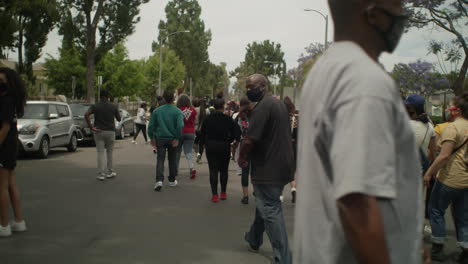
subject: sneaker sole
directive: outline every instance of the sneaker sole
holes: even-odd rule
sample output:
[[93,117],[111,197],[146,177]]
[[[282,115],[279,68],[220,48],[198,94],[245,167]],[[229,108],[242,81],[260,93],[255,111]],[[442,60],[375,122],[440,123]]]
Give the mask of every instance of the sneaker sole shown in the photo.
[[162,188],[162,187],[159,186],[154,189],[156,192],[161,192]]

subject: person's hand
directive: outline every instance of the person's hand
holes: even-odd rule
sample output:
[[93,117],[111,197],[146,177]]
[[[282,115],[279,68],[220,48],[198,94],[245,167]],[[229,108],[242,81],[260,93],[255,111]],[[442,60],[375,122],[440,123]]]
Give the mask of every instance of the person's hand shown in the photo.
[[248,166],[248,162],[245,158],[241,157],[238,158],[238,163],[239,167],[243,168],[247,168]]
[[95,128],[97,127],[92,127],[91,130],[95,132],[101,132],[102,130]]
[[179,141],[176,139],[175,138],[172,142],[172,147],[174,147],[174,148],[178,146],[179,145]]
[[427,187],[431,186],[430,185],[431,178],[432,179],[434,178],[432,174],[426,173],[423,178],[424,182],[424,185]]

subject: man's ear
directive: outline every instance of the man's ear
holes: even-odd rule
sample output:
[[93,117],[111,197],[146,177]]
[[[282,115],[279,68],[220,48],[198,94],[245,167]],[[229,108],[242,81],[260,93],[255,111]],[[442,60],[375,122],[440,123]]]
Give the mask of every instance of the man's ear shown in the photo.
[[376,6],[375,4],[371,4],[370,6],[366,8],[365,13],[368,23],[372,25],[378,25],[378,19]]

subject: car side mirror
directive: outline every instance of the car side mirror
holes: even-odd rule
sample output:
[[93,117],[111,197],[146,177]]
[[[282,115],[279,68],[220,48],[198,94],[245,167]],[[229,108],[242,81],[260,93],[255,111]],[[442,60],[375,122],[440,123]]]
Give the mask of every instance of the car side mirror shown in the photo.
[[58,114],[53,113],[49,115],[49,119],[58,119]]

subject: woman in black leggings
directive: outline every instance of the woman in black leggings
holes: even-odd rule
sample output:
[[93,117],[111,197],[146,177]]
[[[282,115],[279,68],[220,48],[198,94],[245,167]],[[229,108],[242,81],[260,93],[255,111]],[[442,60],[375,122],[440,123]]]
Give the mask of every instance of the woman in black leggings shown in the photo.
[[[223,113],[225,103],[221,93],[214,101],[214,105],[215,111],[206,118],[203,123],[200,136],[201,144],[205,146],[208,162],[210,174],[210,181],[212,192],[212,202],[219,202],[219,199],[226,200],[227,196],[226,192],[228,179],[228,170],[230,159],[230,144],[235,140],[240,138],[240,130],[238,126],[231,117]],[[221,186],[221,197],[218,196],[218,178],[220,178]]]

